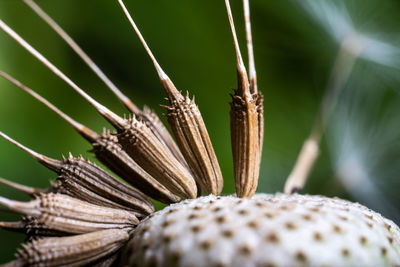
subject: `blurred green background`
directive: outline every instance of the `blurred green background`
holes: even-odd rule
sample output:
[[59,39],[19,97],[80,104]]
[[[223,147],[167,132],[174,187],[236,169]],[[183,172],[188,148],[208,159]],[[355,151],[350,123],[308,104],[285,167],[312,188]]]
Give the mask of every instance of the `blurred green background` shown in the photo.
[[[319,106],[339,45],[296,3],[289,1],[275,1],[251,0],[254,45],[259,86],[265,97],[265,137],[260,179],[258,191],[272,193],[281,191],[304,140],[308,134]],[[195,96],[207,126],[225,178],[224,194],[234,193],[229,127],[229,94],[236,84],[235,59],[231,34],[225,10],[224,1],[138,1],[126,0],[127,6],[160,63],[179,89],[188,91]],[[96,0],[42,0],[37,2],[47,12],[69,33],[122,90],[139,106],[148,105],[161,114],[165,111],[158,104],[165,104],[165,94],[150,60],[129,25],[116,1]],[[0,130],[38,152],[57,159],[71,151],[75,156],[80,155],[94,159],[88,151],[91,147],[75,131],[55,114],[4,79],[0,79]],[[115,97],[63,41],[26,6],[19,0],[0,0],[0,17],[92,96],[111,109],[121,115],[126,112]],[[0,31],[0,69],[9,73],[45,97],[74,118],[97,131],[110,126],[85,101],[4,33]],[[43,167],[19,149],[4,140],[0,140],[0,176],[24,184],[44,188],[56,175]],[[365,26],[378,33],[385,32],[395,33],[400,25],[395,13],[400,14],[400,2],[395,0],[380,1],[349,1],[352,13],[358,20],[365,21]],[[331,156],[325,138],[322,143],[322,151],[304,192],[345,198],[356,201],[335,177]],[[24,235],[0,231],[0,262],[11,260],[20,242],[24,240]],[[387,197],[396,208],[391,212],[379,211],[399,222],[399,173],[394,173],[395,178],[381,181],[387,185]],[[245,38],[241,1],[231,1],[243,55],[246,61]],[[26,196],[1,184],[0,195],[11,199],[28,200]],[[398,80],[390,78],[379,84],[388,88],[400,88]],[[18,216],[1,209],[0,220],[18,220]],[[400,126],[392,126],[386,130],[399,132]],[[385,71],[380,71],[379,78],[386,75]],[[400,98],[397,91],[391,97]]]

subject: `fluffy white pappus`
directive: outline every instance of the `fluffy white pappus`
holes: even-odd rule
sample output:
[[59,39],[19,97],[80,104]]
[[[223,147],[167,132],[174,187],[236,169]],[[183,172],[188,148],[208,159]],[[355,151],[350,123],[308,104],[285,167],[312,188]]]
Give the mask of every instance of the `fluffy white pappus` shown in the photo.
[[[346,42],[346,50],[351,54],[355,51],[359,51],[356,56],[381,65],[398,69],[400,68],[400,52],[398,35],[392,34],[388,34],[386,29],[380,25],[380,19],[374,19],[373,25],[367,25],[366,19],[370,22],[370,17],[366,18],[362,15],[358,5],[353,9],[349,2],[328,0],[324,1],[318,1],[308,0],[300,1],[296,0],[295,2],[340,45]],[[373,8],[374,12],[384,14],[390,14],[388,6],[382,5],[369,8]],[[360,20],[357,18],[361,18],[359,25],[354,22]],[[362,49],[353,49],[360,47]],[[367,26],[371,26],[369,30]]]
[[294,2],[304,9],[311,17],[316,22],[339,43],[343,41],[347,36],[352,35],[355,31],[352,20],[344,3],[343,2],[323,1],[317,1],[309,0],[299,1],[297,0]]
[[400,211],[395,203],[399,201],[396,190],[400,185],[398,178],[400,171],[400,116],[400,95],[396,92],[388,90],[367,78],[361,83],[359,75],[355,75],[343,93],[335,110],[327,135],[328,146],[336,176],[349,193],[356,199],[374,209],[380,211],[396,221],[400,220]]

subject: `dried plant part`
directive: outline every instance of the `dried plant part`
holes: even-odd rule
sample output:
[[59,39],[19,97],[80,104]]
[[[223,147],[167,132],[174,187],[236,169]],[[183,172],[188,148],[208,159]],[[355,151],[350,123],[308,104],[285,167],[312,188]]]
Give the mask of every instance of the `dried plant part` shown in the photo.
[[28,186],[16,183],[6,179],[0,177],[0,184],[3,184],[13,188],[17,190],[25,193],[32,197],[41,193],[43,193],[47,191],[46,189],[41,189]]
[[298,156],[295,164],[285,183],[283,191],[288,194],[292,194],[301,191],[305,184],[314,164],[318,157],[320,152],[319,148],[319,144],[320,138],[316,139],[311,136],[304,143]]
[[97,159],[126,181],[133,185],[146,195],[164,203],[171,203],[176,202],[180,199],[172,193],[139,166],[122,148],[118,142],[118,138],[110,133],[109,131],[105,131],[100,135],[94,131],[71,118],[56,107],[44,98],[6,73],[0,70],[0,75],[35,98],[56,113],[67,122],[81,135],[92,144],[93,148],[92,152],[94,152]]
[[18,251],[17,260],[8,264],[10,266],[59,266],[63,265],[74,266],[83,266],[88,264],[92,264],[114,254],[119,249],[124,245],[129,238],[129,233],[127,229],[108,229],[85,234],[78,235],[67,237],[55,237],[41,238],[24,245],[22,249]]
[[93,267],[106,267],[115,266],[114,262],[116,262],[119,256],[118,250],[117,252],[116,252],[112,255],[106,256],[108,257],[103,258],[95,263],[91,263]]
[[152,110],[146,107],[142,111],[125,95],[120,91],[117,87],[104,73],[82,49],[61,27],[32,0],[24,0],[24,2],[58,34],[77,54],[107,86],[127,108],[131,112],[144,122],[151,130],[161,143],[163,143],[178,160],[179,162],[183,163],[186,162],[168,131],[159,118]]
[[[36,50],[24,40],[14,31],[2,21],[0,19],[0,28],[10,36],[60,78],[96,108],[96,110],[116,128],[121,138],[118,138],[124,149],[137,163],[144,162],[146,164],[141,167],[153,177],[157,179],[168,189],[176,195],[185,198],[195,198],[197,194],[197,188],[194,179],[189,171],[173,155],[169,150],[165,148],[162,144],[147,126],[143,122],[139,121],[134,117],[130,120],[123,119],[96,101],[86,93],[70,79]],[[136,153],[138,145],[141,148],[140,153]]]
[[132,228],[140,222],[133,213],[125,210],[110,208],[96,205],[61,194],[50,193],[46,194],[42,193],[33,200],[29,202],[23,202],[11,200],[0,197],[0,203],[13,211],[29,216],[25,223],[28,225],[33,223],[43,229],[60,232],[66,234],[78,234],[91,232],[108,229],[115,229]]
[[351,74],[355,63],[364,48],[364,44],[361,36],[356,33],[351,33],[342,40],[339,50],[330,74],[330,79],[325,90],[325,92],[308,138],[304,142],[295,164],[285,183],[284,192],[289,194],[300,191],[304,186],[319,155],[320,143],[326,129],[327,123],[333,112],[338,100],[338,98]]
[[133,28],[145,48],[153,63],[156,69],[162,84],[166,91],[170,106],[166,107],[168,111],[168,121],[171,127],[179,147],[187,162],[196,180],[205,192],[217,195],[221,193],[223,185],[222,174],[213,148],[206,128],[200,112],[194,100],[190,100],[189,96],[184,97],[176,88],[174,84],[162,69],[152,53],[124,4],[122,0],[118,1]]
[[154,208],[152,202],[144,194],[130,186],[123,183],[100,168],[89,161],[85,160],[81,157],[75,158],[71,155],[62,161],[62,166],[58,171],[59,175],[58,180],[61,181],[71,180],[80,185],[87,188],[94,193],[118,204],[121,208],[131,210],[137,212],[139,216],[144,216],[153,212]]
[[334,199],[321,196],[276,194],[257,194],[250,198],[241,199],[231,196],[218,197],[211,195],[189,200],[167,207],[141,222],[132,234],[132,238],[123,250],[121,266],[131,266],[138,262],[140,266],[221,266],[380,266],[397,266],[400,262],[400,229],[391,221],[359,204],[339,199]]
[[50,158],[34,151],[24,146],[1,132],[0,136],[24,150],[42,164],[55,172],[59,175],[58,179],[59,183],[54,185],[54,190],[67,194],[72,196],[98,205],[102,204],[106,206],[124,209],[133,211],[136,216],[142,217],[154,212],[154,206],[147,196],[130,186],[120,181],[89,161],[85,160],[81,157],[75,158],[70,154],[68,158],[64,158],[62,161]]
[[140,112],[134,113],[138,119],[143,121],[147,126],[154,134],[170,151],[176,158],[180,163],[188,168],[186,160],[179,149],[179,148],[171,136],[167,129],[153,110],[146,106],[144,106]]
[[262,129],[263,125],[262,105],[262,96],[257,93],[255,72],[252,77],[252,86],[249,82],[246,69],[244,65],[236,35],[232,14],[228,0],[225,1],[229,20],[234,40],[237,62],[238,87],[232,96],[231,109],[231,138],[234,163],[234,169],[236,192],[239,197],[251,197],[255,192],[258,184],[258,180],[261,156],[261,148],[263,133]]
[[170,104],[167,108],[167,116],[175,137],[184,154],[194,176],[201,187],[205,192],[217,195],[221,193],[223,186],[223,180],[221,171],[214,151],[205,125],[199,110],[193,99],[189,98],[188,93],[184,98],[176,89],[172,83],[165,81],[164,83],[167,91]]
[[188,168],[186,161],[184,157],[180,151],[177,145],[164,125],[154,111],[149,108],[145,106],[141,111],[134,113],[137,119],[143,122],[151,131],[156,137],[168,150],[175,157],[178,162],[186,168]]
[[184,198],[196,198],[197,189],[195,181],[188,169],[178,162],[174,156],[167,150],[164,147],[145,124],[133,117],[125,127],[124,131],[117,135],[119,142],[125,150],[143,169],[147,170],[153,177],[157,177],[161,183],[173,193],[178,196]]
[[243,0],[243,6],[245,22],[246,36],[246,40],[248,55],[249,80],[249,85],[250,91],[253,95],[256,100],[255,101],[257,109],[258,119],[259,143],[260,155],[262,152],[264,132],[264,119],[263,114],[264,110],[263,105],[263,97],[262,93],[258,89],[257,78],[255,64],[253,44],[251,27],[250,10],[249,0]]
[[0,228],[10,231],[22,233],[26,234],[27,240],[31,240],[40,237],[52,237],[50,236],[59,237],[73,234],[67,234],[63,231],[59,231],[46,227],[43,222],[34,217],[30,216],[24,216],[20,221],[10,222],[0,222]]
[[[26,232],[31,240],[18,252],[17,260],[6,266],[109,266],[114,265],[147,266],[258,266],[355,265],[364,264],[397,266],[400,262],[400,229],[392,222],[359,204],[318,196],[278,194],[274,195],[253,195],[257,185],[263,135],[262,94],[258,93],[251,36],[249,0],[243,0],[249,61],[249,78],[241,57],[228,0],[225,1],[235,43],[239,84],[233,96],[231,116],[232,141],[235,163],[235,178],[238,197],[232,196],[223,197],[211,195],[183,201],[169,206],[156,213],[150,201],[144,194],[124,184],[82,157],[56,160],[37,153],[23,146],[0,132],[1,136],[23,149],[46,166],[58,173],[59,177],[48,192],[38,194],[34,189],[5,181],[0,181],[35,197],[32,201],[24,202],[15,201],[0,197],[0,203],[27,216],[18,222],[0,222],[0,226],[10,230]],[[132,182],[150,183],[155,178],[161,182],[144,190],[149,191],[154,187],[157,192],[148,194],[162,195],[159,185],[164,187],[174,197],[194,197],[201,189],[218,194],[222,189],[222,177],[203,121],[194,100],[181,94],[159,66],[122,2],[119,1],[155,65],[161,80],[167,92],[170,103],[167,116],[182,151],[190,166],[188,167],[180,152],[176,156],[164,141],[169,138],[156,135],[161,128],[168,133],[152,111],[145,109],[141,111],[118,90],[93,63],[62,30],[60,34],[103,80],[128,108],[135,110],[132,119],[122,119],[94,100],[4,24],[0,20],[0,27],[20,43],[93,105],[118,131],[114,134],[107,130],[101,135],[76,122],[47,102],[39,99],[66,120],[93,145],[96,156],[119,175],[128,177],[132,168],[141,176]],[[129,165],[131,161],[142,169],[149,177]],[[38,8],[32,0],[23,0],[29,5]],[[44,13],[53,28],[58,26]],[[140,116],[147,112],[149,120]],[[196,187],[192,174],[200,185]],[[57,237],[40,238],[44,235]]]
[[[29,223],[24,220],[21,221],[11,222],[0,221],[0,228],[10,231],[18,232],[23,233],[27,233],[27,226]],[[33,233],[36,234],[36,233],[37,232]]]
[[263,94],[259,91],[255,93],[255,101],[257,110],[258,120],[258,132],[259,146],[260,156],[259,154],[260,159],[260,163],[261,163],[262,151],[263,147],[264,133],[264,106],[263,101],[264,103],[264,98]]
[[93,144],[93,148],[92,152],[94,152],[97,158],[104,164],[123,179],[131,184],[150,197],[164,203],[173,203],[179,201],[179,197],[174,194],[158,181],[149,174],[124,151],[118,141],[117,136],[112,134],[107,130],[105,130],[100,137]]

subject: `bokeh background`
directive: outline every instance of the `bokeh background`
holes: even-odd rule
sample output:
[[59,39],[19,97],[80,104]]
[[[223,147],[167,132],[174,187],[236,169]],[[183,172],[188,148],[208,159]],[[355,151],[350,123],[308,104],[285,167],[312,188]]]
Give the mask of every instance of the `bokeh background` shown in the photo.
[[[265,97],[265,137],[260,179],[258,191],[272,193],[282,191],[285,180],[292,168],[304,140],[308,135],[321,101],[339,46],[332,33],[310,14],[321,12],[318,8],[313,11],[298,1],[275,1],[251,0],[254,45],[259,86]],[[360,59],[357,63],[338,104],[341,109],[330,121],[326,137],[322,140],[321,154],[303,192],[345,198],[365,204],[399,223],[400,124],[396,123],[400,88],[399,73],[396,64],[384,64]],[[229,127],[230,91],[236,86],[235,58],[231,34],[223,1],[140,1],[126,0],[126,4],[160,63],[180,90],[188,90],[194,95],[203,115],[225,178],[224,194],[234,193]],[[37,0],[38,4],[62,26],[129,97],[139,106],[148,105],[160,114],[165,111],[158,105],[165,104],[165,94],[150,60],[129,25],[116,1],[96,0]],[[94,159],[88,151],[91,147],[70,126],[41,104],[5,80],[0,78],[0,130],[40,153],[56,158],[69,152]],[[109,108],[121,115],[127,112],[115,97],[63,41],[26,6],[18,0],[0,0],[0,17],[54,63],[87,92]],[[0,31],[0,69],[9,73],[45,97],[75,119],[98,131],[110,126],[85,101],[4,33]],[[375,1],[336,1],[324,2],[340,6],[361,30],[398,48],[400,2],[395,0]],[[44,188],[56,175],[43,167],[25,153],[4,140],[0,140],[0,176],[24,184]],[[338,162],[353,151],[358,151],[369,174],[368,179],[347,183],[338,178]],[[0,230],[0,262],[11,260],[24,235]],[[231,1],[243,55],[246,61],[245,38],[241,1]],[[353,143],[340,143],[346,138],[340,126],[351,118],[358,130]],[[12,199],[27,200],[27,196],[0,184],[0,195]],[[0,220],[17,220],[19,216],[1,209]],[[340,17],[331,16],[330,26],[340,28],[343,22]],[[351,117],[346,110],[358,111]],[[391,62],[397,63],[396,58],[389,55]],[[379,50],[385,56],[386,46]],[[352,108],[362,102],[361,108]],[[365,183],[369,190],[362,190]]]

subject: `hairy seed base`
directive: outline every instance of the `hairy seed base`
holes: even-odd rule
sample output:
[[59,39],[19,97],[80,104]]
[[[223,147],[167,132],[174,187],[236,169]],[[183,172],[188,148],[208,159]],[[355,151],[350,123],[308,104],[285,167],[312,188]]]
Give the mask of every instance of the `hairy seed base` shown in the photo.
[[162,210],[151,215],[139,224],[134,233],[133,238],[125,249],[123,259],[127,260],[126,264],[136,266],[304,266],[321,266],[325,265],[336,266],[395,266],[400,264],[400,230],[393,222],[359,204],[339,199],[319,196],[275,194],[277,195],[259,194],[249,199],[242,199],[231,196],[218,197],[212,195],[171,205]]

